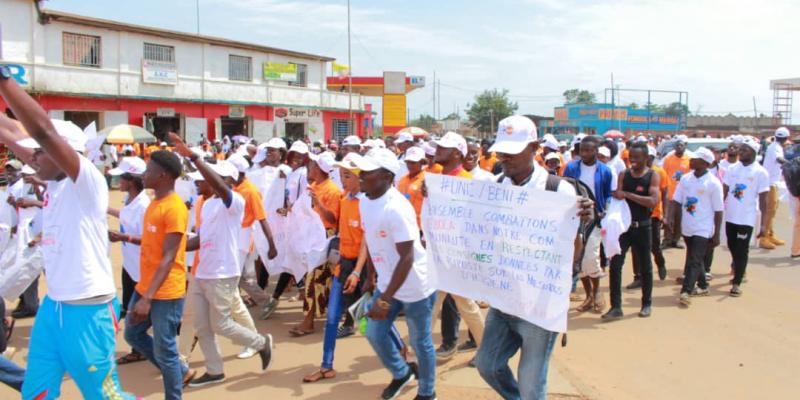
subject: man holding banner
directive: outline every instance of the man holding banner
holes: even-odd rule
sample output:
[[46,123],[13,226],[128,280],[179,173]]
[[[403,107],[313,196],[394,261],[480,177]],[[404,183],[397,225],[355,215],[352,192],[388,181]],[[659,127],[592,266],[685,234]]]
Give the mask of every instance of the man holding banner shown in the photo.
[[[504,169],[497,182],[464,181],[440,175],[426,177],[428,197],[423,216],[429,263],[437,277],[437,289],[465,296],[481,296],[492,305],[488,313],[482,342],[477,355],[477,367],[484,380],[504,399],[545,399],[549,358],[558,333],[565,331],[572,276],[572,259],[578,223],[577,208],[582,219],[591,216],[592,201],[581,198],[575,206],[576,190],[570,183],[548,173],[533,162],[538,146],[536,127],[531,120],[522,116],[511,116],[500,122],[496,140],[490,151],[496,153]],[[507,362],[518,351],[522,351],[517,375],[524,378],[517,382]]]

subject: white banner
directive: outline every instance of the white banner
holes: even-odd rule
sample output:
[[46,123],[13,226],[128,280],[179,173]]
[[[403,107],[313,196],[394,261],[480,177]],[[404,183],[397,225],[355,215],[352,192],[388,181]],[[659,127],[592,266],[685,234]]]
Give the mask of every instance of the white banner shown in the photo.
[[500,311],[516,316],[551,331],[562,332],[566,330],[570,291],[572,283],[572,265],[575,237],[579,221],[575,197],[557,193],[489,182],[469,180],[429,173],[425,178],[428,194],[423,210],[422,223],[426,240],[429,267],[435,272],[438,289],[476,300],[484,300]]

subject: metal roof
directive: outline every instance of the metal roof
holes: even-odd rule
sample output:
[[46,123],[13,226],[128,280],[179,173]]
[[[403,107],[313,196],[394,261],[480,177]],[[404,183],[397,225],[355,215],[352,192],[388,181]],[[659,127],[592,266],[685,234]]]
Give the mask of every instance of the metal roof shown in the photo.
[[330,57],[276,48],[257,44],[241,42],[217,37],[201,35],[156,28],[84,16],[52,10],[41,10],[39,14],[41,23],[47,23],[53,21],[63,22],[112,30],[130,32],[192,42],[200,42],[215,45],[276,54],[325,62],[336,60]]

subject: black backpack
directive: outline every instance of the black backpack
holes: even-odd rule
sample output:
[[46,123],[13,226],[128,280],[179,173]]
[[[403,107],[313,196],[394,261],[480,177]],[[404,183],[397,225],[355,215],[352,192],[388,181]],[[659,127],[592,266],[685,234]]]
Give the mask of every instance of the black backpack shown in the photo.
[[788,189],[791,194],[796,197],[800,196],[800,157],[796,157],[783,164],[782,169],[782,174],[786,183]]

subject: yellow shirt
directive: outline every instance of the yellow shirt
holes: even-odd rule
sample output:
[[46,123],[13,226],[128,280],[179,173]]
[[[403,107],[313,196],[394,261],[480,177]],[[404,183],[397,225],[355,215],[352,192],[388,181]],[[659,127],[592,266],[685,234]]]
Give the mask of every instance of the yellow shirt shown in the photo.
[[141,277],[135,289],[141,296],[147,291],[151,282],[162,259],[163,246],[166,235],[172,233],[180,233],[182,236],[177,253],[167,276],[155,294],[153,299],[164,300],[171,300],[183,297],[186,291],[185,250],[187,237],[188,209],[179,195],[175,192],[161,199],[153,200],[148,207],[144,216],[144,227],[141,239],[140,268]]

